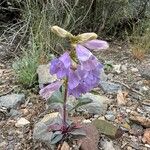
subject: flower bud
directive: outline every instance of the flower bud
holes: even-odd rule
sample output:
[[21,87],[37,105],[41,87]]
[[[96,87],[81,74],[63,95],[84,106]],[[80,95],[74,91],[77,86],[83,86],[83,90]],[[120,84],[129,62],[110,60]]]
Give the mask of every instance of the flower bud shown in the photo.
[[77,35],[76,38],[78,39],[79,43],[85,42],[91,40],[92,40],[97,38],[97,34],[93,32],[89,33],[85,33]]
[[52,26],[51,29],[52,32],[56,34],[60,37],[64,38],[68,38],[74,36],[69,32],[67,31],[62,28],[61,28],[58,26]]

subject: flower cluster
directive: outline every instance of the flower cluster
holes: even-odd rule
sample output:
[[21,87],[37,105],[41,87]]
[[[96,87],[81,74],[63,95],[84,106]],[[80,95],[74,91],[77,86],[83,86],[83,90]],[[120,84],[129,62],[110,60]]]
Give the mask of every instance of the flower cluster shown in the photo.
[[[68,87],[67,85],[68,94],[77,97],[81,96],[80,95],[92,90],[95,87],[99,84],[100,78],[100,72],[102,68],[102,65],[98,60],[91,52],[90,50],[94,50],[95,51],[103,49],[107,49],[109,47],[107,42],[101,40],[97,40],[97,35],[94,33],[85,33],[79,35],[75,37],[75,43],[71,43],[74,51],[75,56],[72,56],[70,51],[65,52],[62,56],[51,61],[50,66],[50,72],[52,75],[55,74],[57,75],[58,81],[49,85],[40,91],[40,93],[42,96],[46,95],[45,98],[48,99],[54,91],[59,89],[62,84],[63,83],[59,81],[65,78],[68,82]],[[68,33],[69,32],[64,32],[64,30],[59,30],[62,29],[58,27],[56,31],[58,35],[64,33],[63,37],[68,36],[73,39],[74,37],[73,35]],[[73,60],[77,60],[77,62],[75,61]]]

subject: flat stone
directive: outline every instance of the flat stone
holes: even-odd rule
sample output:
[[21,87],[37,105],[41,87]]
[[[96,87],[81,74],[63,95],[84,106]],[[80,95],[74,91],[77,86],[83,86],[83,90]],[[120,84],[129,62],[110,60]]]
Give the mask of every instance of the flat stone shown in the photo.
[[20,116],[21,114],[22,113],[17,110],[13,109],[11,109],[9,113],[9,115],[13,117]]
[[42,88],[43,86],[44,85],[50,83],[51,83],[57,80],[56,76],[55,75],[51,75],[49,71],[50,65],[51,64],[46,64],[48,65],[39,65],[37,69],[38,79],[39,87]]
[[94,126],[91,124],[85,124],[84,126],[83,124],[83,129],[84,129],[86,133],[86,137],[82,139],[81,140],[81,148],[79,149],[84,150],[98,150],[99,135],[98,131],[95,126]]
[[26,119],[24,118],[20,118],[15,124],[16,127],[23,127],[31,123]]
[[121,129],[115,126],[111,123],[105,120],[95,119],[97,120],[95,120],[92,122],[94,126],[98,129],[99,132],[104,134],[112,138],[118,138],[122,136],[123,132]]
[[113,147],[113,142],[111,141],[109,141],[105,139],[100,141],[102,142],[101,143],[103,150],[115,150],[114,145]]
[[107,81],[101,81],[99,85],[101,87],[99,88],[103,88],[101,89],[106,93],[110,94],[114,94],[118,93],[118,91],[122,89],[122,86],[119,84],[114,83]]
[[33,134],[33,138],[38,141],[41,142],[45,143],[50,149],[52,145],[51,146],[51,142],[52,132],[50,132],[46,129],[48,129],[48,127],[45,123],[41,122],[40,122],[36,124],[35,123]]
[[42,120],[35,124],[33,131],[33,138],[38,141],[44,143],[51,149],[53,149],[54,145],[51,144],[51,138],[53,133],[48,131],[49,125],[56,120],[58,116],[58,112],[53,112],[55,113],[46,114],[43,118]]
[[141,70],[140,73],[141,71],[141,76],[147,80],[150,80],[150,65],[148,65],[144,68],[146,69],[141,69]]
[[102,69],[100,75],[100,80],[103,81],[107,81],[108,78],[104,71],[104,69]]
[[111,114],[106,114],[105,117],[108,121],[114,121],[115,119],[115,115]]
[[25,99],[25,95],[23,94],[9,94],[11,95],[7,95],[0,97],[0,107],[3,106],[7,108],[7,109],[12,108],[17,108],[20,104],[24,103]]
[[106,96],[96,95],[95,95],[91,93],[86,93],[86,94],[82,96],[81,100],[83,100],[83,101],[87,99],[91,99],[92,101],[91,103],[87,104],[84,105],[78,108],[77,111],[81,111],[85,112],[84,111],[89,113],[92,114],[96,114],[101,115],[105,114],[105,113],[107,109],[108,104],[112,103],[111,102]]

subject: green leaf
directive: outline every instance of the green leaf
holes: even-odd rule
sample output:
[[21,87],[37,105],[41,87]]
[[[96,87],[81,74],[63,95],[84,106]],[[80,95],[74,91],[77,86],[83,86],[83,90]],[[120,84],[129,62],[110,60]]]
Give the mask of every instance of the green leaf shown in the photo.
[[51,144],[55,144],[59,142],[63,137],[63,135],[61,131],[57,131],[53,133],[51,140]]
[[75,110],[73,109],[77,109],[77,108],[90,103],[92,102],[92,100],[88,98],[80,98],[79,97],[78,102],[70,111]]
[[62,94],[59,90],[55,92],[54,92],[51,97],[47,100],[47,103],[48,105],[54,103],[63,103],[63,98]]

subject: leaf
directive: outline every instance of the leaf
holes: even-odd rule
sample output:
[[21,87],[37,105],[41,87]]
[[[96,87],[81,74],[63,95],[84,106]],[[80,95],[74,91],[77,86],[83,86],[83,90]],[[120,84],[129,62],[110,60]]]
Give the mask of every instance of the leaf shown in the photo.
[[79,107],[80,107],[87,104],[92,103],[90,102],[94,101],[88,98],[80,98],[79,97],[78,102],[70,111],[71,111],[78,108]]
[[150,144],[150,128],[149,128],[145,130],[144,134],[143,139],[142,138],[143,143],[147,143]]
[[55,132],[54,132],[51,138],[51,144],[55,144],[59,142],[63,137],[63,135],[61,131],[57,131]]
[[129,94],[126,92],[118,91],[117,97],[117,101],[118,105],[125,105],[127,102],[126,96]]
[[147,128],[150,128],[150,119],[147,117],[145,117],[135,111],[132,111],[130,114],[130,115],[129,119],[134,122],[139,124]]
[[50,105],[52,103],[63,103],[62,97],[62,93],[58,90],[57,91],[53,93],[51,97],[47,100],[47,104]]

